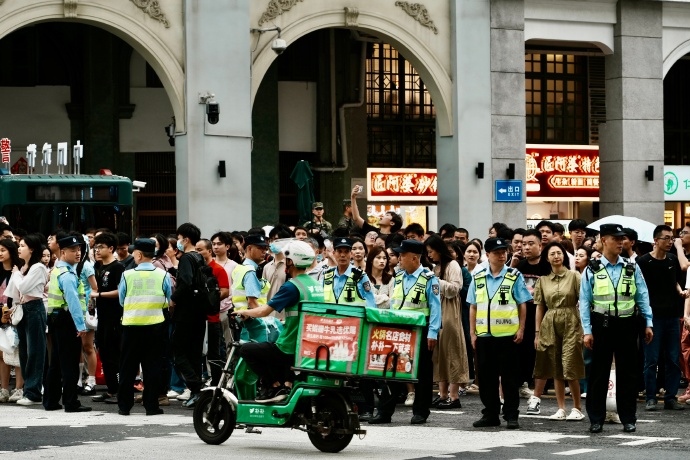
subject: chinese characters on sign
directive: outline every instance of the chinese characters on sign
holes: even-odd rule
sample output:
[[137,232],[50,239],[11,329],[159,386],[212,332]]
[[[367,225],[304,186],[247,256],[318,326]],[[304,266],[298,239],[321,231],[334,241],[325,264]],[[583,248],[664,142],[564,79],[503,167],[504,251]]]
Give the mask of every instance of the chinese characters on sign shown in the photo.
[[389,168],[367,168],[367,177],[369,186],[368,201],[436,201],[437,191],[438,186],[437,181],[437,174],[435,169],[411,169]]
[[528,197],[551,198],[589,198],[596,199],[599,195],[599,161],[598,146],[578,145],[573,146],[557,145],[527,145],[526,154],[526,185]]
[[2,138],[1,140],[0,138],[0,144],[1,162],[4,163],[10,163],[11,143],[10,139],[6,138]]
[[386,359],[389,353],[393,352],[398,354],[396,370],[396,374],[411,374],[415,361],[415,354],[417,347],[417,333],[413,331],[393,328],[384,326],[379,326],[370,329],[367,353],[367,370],[374,371],[383,371],[385,364],[387,372],[392,370],[392,357],[386,363]]
[[360,318],[346,317],[333,318],[328,317],[304,314],[302,318],[302,325],[301,340],[298,352],[299,358],[317,358],[325,362],[326,358],[325,350],[319,351],[317,357],[317,349],[322,345],[328,347],[331,361],[356,361],[358,353],[357,342],[361,322]]

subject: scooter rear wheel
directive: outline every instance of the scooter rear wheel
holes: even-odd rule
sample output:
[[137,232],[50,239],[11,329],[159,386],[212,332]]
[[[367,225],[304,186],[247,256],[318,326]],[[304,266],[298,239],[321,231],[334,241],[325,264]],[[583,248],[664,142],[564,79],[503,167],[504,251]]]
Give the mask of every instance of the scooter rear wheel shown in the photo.
[[[347,410],[343,401],[336,397],[331,395],[325,395],[318,398],[317,403],[318,410],[317,411],[320,423],[333,429],[343,429],[345,425],[344,421],[347,419]],[[312,426],[308,436],[313,445],[320,451],[330,453],[335,453],[339,452],[347,447],[353,438],[353,434],[339,434],[331,433],[325,436],[318,432],[314,431]]]
[[[214,445],[219,445],[226,441],[232,433],[236,424],[236,415],[226,398],[220,397],[213,400],[213,393],[209,391],[203,393],[194,410],[193,417],[193,422],[195,430],[200,439],[209,444]],[[214,404],[216,412],[214,420],[209,420],[209,413]]]

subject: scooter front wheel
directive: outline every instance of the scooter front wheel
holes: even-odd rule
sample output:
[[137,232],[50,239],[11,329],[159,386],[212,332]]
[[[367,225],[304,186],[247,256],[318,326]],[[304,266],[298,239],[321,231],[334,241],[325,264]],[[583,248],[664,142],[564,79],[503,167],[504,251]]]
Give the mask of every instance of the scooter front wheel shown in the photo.
[[232,433],[236,424],[236,414],[232,409],[229,402],[223,397],[213,397],[213,392],[208,391],[203,393],[194,410],[193,417],[193,422],[195,430],[200,439],[209,444],[218,445],[226,441]]

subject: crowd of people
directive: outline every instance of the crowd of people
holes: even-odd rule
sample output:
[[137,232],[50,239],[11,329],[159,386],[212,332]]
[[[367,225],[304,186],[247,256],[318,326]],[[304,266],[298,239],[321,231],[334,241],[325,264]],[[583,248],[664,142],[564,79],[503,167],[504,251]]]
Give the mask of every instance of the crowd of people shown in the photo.
[[[135,238],[105,229],[90,229],[82,233],[25,234],[0,223],[0,301],[4,305],[3,326],[16,325],[18,364],[7,351],[0,367],[0,401],[28,406],[42,404],[46,410],[89,411],[78,398],[91,395],[94,402],[117,404],[120,415],[128,415],[138,401],[149,415],[156,415],[174,398],[193,408],[204,386],[217,383],[231,337],[230,321],[242,321],[242,357],[263,378],[257,402],[278,402],[288,397],[291,386],[289,367],[294,362],[295,332],[293,303],[309,298],[335,303],[385,309],[415,309],[427,315],[420,352],[417,384],[383,385],[363,380],[359,419],[374,424],[390,423],[398,402],[412,407],[412,424],[425,423],[432,407],[446,411],[461,407],[461,396],[478,392],[484,408],[474,427],[499,426],[501,413],[509,428],[519,428],[520,398],[527,399],[524,415],[540,415],[542,397],[552,385],[559,408],[549,419],[576,421],[589,417],[591,432],[600,432],[607,418],[606,401],[612,364],[615,358],[617,412],[626,433],[635,431],[637,397],[645,397],[645,410],[656,410],[661,398],[665,410],[682,410],[690,400],[690,291],[686,282],[690,248],[690,223],[677,231],[665,225],[656,226],[652,242],[638,241],[636,230],[609,223],[594,231],[582,219],[571,220],[567,230],[560,224],[544,220],[531,229],[513,229],[495,222],[486,236],[471,239],[468,230],[446,223],[435,233],[414,222],[404,226],[401,216],[389,211],[374,227],[359,214],[356,186],[336,226],[325,220],[322,202],[313,203],[313,220],[294,227],[281,224],[244,231],[219,231],[205,239],[196,225],[186,222],[171,235],[154,234]],[[202,266],[210,267],[220,291],[220,312],[211,314],[198,308],[195,291],[196,271]],[[102,364],[106,391],[96,395],[97,356]],[[10,393],[10,370],[14,367],[16,388]],[[565,404],[568,393],[573,401],[569,411]],[[285,245],[299,240],[289,253]]]

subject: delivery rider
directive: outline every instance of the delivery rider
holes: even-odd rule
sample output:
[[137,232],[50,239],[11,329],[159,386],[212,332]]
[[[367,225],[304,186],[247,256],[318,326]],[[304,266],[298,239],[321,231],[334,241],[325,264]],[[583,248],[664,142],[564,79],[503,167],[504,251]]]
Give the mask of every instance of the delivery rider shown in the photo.
[[369,277],[361,269],[354,267],[351,263],[351,251],[354,240],[347,238],[337,238],[333,240],[334,255],[337,265],[325,271],[323,277],[323,286],[325,302],[343,305],[356,305],[377,308]]

